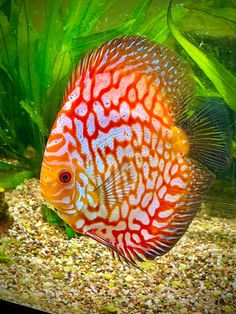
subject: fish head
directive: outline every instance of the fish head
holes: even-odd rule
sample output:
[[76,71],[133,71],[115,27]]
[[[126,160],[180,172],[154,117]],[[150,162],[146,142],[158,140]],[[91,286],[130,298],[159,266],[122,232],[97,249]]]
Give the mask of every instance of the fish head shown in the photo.
[[[82,212],[85,207],[89,206],[96,207],[99,202],[99,196],[95,190],[95,186],[91,180],[85,169],[73,161],[70,161],[70,155],[68,152],[68,160],[58,160],[57,163],[53,163],[45,157],[42,164],[40,178],[40,191],[47,204],[54,207],[54,208],[65,221],[68,214],[71,217],[78,212]],[[46,147],[45,154],[48,152]]]
[[73,209],[77,196],[75,192],[76,190],[76,186],[75,173],[73,165],[68,163],[66,165],[58,164],[51,164],[44,160],[42,164],[41,170],[40,181],[40,189],[43,196],[46,202],[58,210],[63,212],[64,211]]

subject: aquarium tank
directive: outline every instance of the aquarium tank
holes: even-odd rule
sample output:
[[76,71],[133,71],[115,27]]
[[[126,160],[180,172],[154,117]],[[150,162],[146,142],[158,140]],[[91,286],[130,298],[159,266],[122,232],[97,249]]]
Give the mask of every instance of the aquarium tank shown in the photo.
[[[235,270],[236,184],[236,0],[130,0],[56,0],[0,0],[0,235],[0,299],[50,313],[230,313],[236,313],[235,294],[236,287]],[[76,67],[85,54],[116,38],[129,38],[129,36],[140,36],[174,51],[190,67],[195,84],[193,108],[184,117],[207,104],[217,105],[215,111],[211,109],[204,123],[221,121],[221,117],[216,111],[221,109],[228,120],[224,130],[225,148],[228,155],[227,166],[215,169],[211,167],[216,155],[225,153],[214,148],[204,160],[214,176],[213,184],[202,200],[194,199],[199,208],[193,221],[178,243],[165,255],[144,259],[134,263],[131,255],[120,254],[115,250],[113,254],[102,243],[113,249],[112,244],[92,234],[88,237],[73,226],[42,197],[39,179],[45,148],[54,122],[60,109],[64,105],[74,79],[67,85]],[[203,129],[201,145],[211,147],[212,133]],[[114,180],[106,181],[111,184],[119,180],[119,172],[114,172]],[[62,180],[71,180],[67,172],[63,172]],[[185,151],[183,146],[175,144],[178,148]],[[202,148],[196,145],[196,153]],[[190,117],[191,124],[197,121]],[[92,60],[85,65],[92,66]],[[102,191],[102,185],[95,189]],[[221,134],[215,133],[217,139]],[[108,202],[104,196],[103,203]],[[131,181],[137,179],[131,176]]]

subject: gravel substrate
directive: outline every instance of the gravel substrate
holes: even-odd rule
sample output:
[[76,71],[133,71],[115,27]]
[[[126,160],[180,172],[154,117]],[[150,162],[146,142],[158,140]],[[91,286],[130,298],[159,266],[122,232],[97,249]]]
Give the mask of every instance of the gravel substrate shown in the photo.
[[39,193],[38,181],[34,179],[27,181],[12,191],[6,193],[10,212],[14,219],[13,223],[5,233],[1,235],[1,241],[8,244],[7,254],[11,259],[11,263],[2,263],[0,273],[0,298],[30,306],[52,313],[75,314],[86,313],[199,313],[236,313],[235,295],[236,285],[236,276],[235,220],[204,217],[203,213],[197,216],[187,232],[174,249],[154,262],[147,262],[142,265],[145,273],[114,260],[107,249],[93,240],[86,237],[79,237],[68,240],[63,228],[51,226],[43,220],[40,210],[42,199]]

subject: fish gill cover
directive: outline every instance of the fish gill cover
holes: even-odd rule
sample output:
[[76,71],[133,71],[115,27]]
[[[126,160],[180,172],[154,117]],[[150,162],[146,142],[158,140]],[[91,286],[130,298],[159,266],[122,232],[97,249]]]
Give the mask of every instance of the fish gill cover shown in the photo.
[[61,105],[61,102],[69,76],[76,64],[84,53],[113,38],[129,34],[145,36],[175,50],[187,60],[193,69],[198,87],[197,94],[203,98],[217,97],[228,105],[234,134],[233,151],[234,162],[225,177],[230,183],[231,195],[235,187],[235,170],[236,146],[235,142],[236,80],[235,48],[236,34],[236,4],[232,1],[191,1],[186,0],[178,1],[160,1],[140,0],[132,1],[104,0],[98,1],[74,0],[62,1],[0,0],[0,160],[0,186],[7,188],[13,188],[25,179],[34,176],[38,176],[41,165],[42,156],[52,124]]

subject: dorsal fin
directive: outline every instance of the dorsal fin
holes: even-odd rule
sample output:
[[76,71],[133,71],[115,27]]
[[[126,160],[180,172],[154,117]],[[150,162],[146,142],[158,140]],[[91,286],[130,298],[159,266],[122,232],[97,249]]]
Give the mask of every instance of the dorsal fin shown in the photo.
[[75,70],[68,85],[64,102],[69,101],[68,96],[74,91],[76,86],[82,82],[86,75],[91,78],[97,73],[109,71],[113,72],[118,69],[123,73],[128,72],[130,73],[135,72],[141,75],[146,75],[153,78],[153,81],[161,96],[165,95],[170,112],[177,121],[181,121],[192,102],[195,86],[192,74],[189,66],[172,50],[144,37],[136,36],[126,36],[108,41],[99,47],[84,55]]

